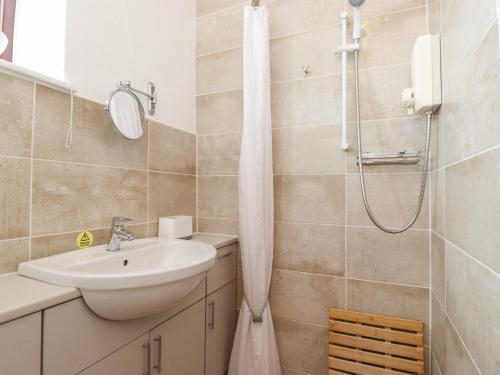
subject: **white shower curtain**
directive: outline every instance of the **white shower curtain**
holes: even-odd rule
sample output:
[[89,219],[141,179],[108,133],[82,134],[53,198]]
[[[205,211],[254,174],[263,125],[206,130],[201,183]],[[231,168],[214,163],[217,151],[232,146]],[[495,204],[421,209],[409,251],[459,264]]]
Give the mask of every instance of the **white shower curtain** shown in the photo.
[[244,120],[239,173],[239,200],[240,242],[242,257],[245,299],[242,304],[229,369],[229,375],[281,375],[281,371],[271,312],[268,299],[272,268],[274,231],[274,210],[272,152],[272,134],[271,115],[268,11],[265,7],[255,8],[247,5],[244,10],[245,14],[244,29]]

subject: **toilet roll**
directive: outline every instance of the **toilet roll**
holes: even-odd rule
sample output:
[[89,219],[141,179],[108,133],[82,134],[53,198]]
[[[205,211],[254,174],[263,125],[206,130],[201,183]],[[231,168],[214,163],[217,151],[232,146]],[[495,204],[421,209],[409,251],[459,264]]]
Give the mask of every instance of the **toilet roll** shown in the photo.
[[192,238],[192,229],[193,225],[191,216],[172,216],[168,217],[159,217],[159,226],[158,237],[164,238],[179,239]]

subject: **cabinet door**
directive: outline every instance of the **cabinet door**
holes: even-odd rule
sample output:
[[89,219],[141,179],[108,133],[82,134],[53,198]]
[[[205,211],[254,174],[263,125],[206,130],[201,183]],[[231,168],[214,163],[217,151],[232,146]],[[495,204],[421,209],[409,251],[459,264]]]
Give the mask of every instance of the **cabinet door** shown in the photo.
[[136,375],[147,374],[148,363],[149,357],[148,352],[151,348],[148,348],[149,340],[149,334],[145,334],[126,345],[85,370],[79,373],[79,375],[109,375],[113,374],[126,375]]
[[0,374],[17,375],[41,375],[41,313],[37,313],[0,325]]
[[152,374],[167,375],[204,375],[205,317],[205,300],[202,300],[169,320],[150,332],[152,349],[151,362],[151,366]]
[[233,281],[207,297],[207,328],[206,351],[206,370],[205,375],[223,375],[228,368],[230,357],[235,331],[235,318],[236,282]]

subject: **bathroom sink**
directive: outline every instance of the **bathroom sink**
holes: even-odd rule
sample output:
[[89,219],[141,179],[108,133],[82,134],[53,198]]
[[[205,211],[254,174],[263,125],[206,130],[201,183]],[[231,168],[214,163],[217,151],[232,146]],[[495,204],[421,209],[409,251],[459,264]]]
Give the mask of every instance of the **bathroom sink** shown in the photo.
[[20,264],[18,274],[53,284],[79,288],[86,303],[96,314],[111,320],[123,320],[153,315],[165,311],[174,306],[197,287],[203,280],[207,272],[215,263],[216,251],[213,246],[196,241],[172,240],[155,238],[138,240],[128,243],[123,243],[120,251],[108,252],[105,245],[70,252]]

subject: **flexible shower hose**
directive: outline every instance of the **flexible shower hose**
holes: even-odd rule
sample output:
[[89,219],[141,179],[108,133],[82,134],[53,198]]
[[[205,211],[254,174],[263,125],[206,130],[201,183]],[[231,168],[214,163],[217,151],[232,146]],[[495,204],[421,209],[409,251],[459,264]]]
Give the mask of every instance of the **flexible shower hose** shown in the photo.
[[357,130],[358,144],[358,160],[360,181],[363,200],[366,211],[370,219],[378,228],[387,233],[392,234],[398,234],[404,232],[414,225],[421,211],[425,194],[425,190],[427,181],[428,166],[430,150],[431,125],[433,112],[432,111],[426,112],[427,120],[426,145],[424,162],[422,172],[419,197],[417,207],[411,219],[404,227],[398,228],[389,228],[380,223],[375,216],[371,209],[367,198],[362,155],[362,134],[361,129],[359,87],[359,74],[358,51],[354,51],[355,63],[355,77],[356,99]]

